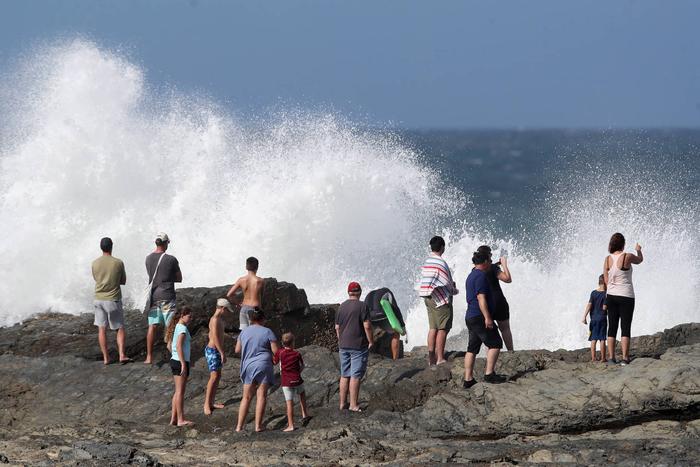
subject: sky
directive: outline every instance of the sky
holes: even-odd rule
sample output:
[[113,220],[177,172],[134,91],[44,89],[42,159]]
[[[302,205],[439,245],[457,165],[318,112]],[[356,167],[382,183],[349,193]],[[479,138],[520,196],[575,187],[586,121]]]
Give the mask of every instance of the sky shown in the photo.
[[82,36],[110,50],[119,50],[144,68],[149,82],[157,86],[171,86],[183,92],[205,95],[244,118],[287,107],[317,110],[330,110],[373,125],[402,128],[571,128],[700,127],[700,2],[691,0],[655,1],[642,0],[590,1],[543,0],[535,1],[349,1],[319,0],[315,1],[123,0],[5,0],[0,3],[0,72],[11,70],[17,60],[43,44]]

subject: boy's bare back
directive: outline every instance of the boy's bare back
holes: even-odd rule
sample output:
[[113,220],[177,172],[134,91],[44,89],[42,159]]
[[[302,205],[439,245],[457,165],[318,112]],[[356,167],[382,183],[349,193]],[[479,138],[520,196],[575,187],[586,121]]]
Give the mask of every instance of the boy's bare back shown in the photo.
[[253,274],[249,274],[239,278],[234,286],[234,287],[242,289],[244,297],[242,304],[254,307],[260,307],[260,300],[263,283],[263,279]]

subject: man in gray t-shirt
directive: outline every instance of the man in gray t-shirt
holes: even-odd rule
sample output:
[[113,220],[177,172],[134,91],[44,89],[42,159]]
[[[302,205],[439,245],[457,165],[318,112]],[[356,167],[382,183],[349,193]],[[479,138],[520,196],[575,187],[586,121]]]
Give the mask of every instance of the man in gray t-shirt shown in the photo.
[[[181,273],[177,258],[169,254],[157,252],[153,252],[147,256],[145,261],[146,267],[148,273],[149,281],[153,281],[153,289],[151,302],[154,306],[158,301],[172,301],[176,299],[174,282],[181,282]],[[160,265],[157,264],[160,259]],[[153,278],[154,273],[157,275]],[[159,258],[163,256],[162,260]]]
[[157,326],[166,326],[169,318],[176,309],[176,296],[174,284],[182,282],[182,275],[178,260],[170,254],[166,254],[170,241],[168,235],[164,233],[159,233],[155,240],[156,247],[155,251],[147,256],[145,263],[149,281],[153,283],[152,288],[150,304],[148,311],[147,354],[145,363],[152,364],[152,352]]
[[[351,282],[348,287],[348,299],[340,305],[335,318],[335,327],[338,340],[340,362],[339,401],[341,410],[348,409],[359,413],[360,409],[358,404],[360,384],[366,370],[368,359],[368,350],[373,344],[373,337],[368,308],[360,299],[362,291],[360,285],[356,282]],[[349,403],[346,402],[349,391]]]

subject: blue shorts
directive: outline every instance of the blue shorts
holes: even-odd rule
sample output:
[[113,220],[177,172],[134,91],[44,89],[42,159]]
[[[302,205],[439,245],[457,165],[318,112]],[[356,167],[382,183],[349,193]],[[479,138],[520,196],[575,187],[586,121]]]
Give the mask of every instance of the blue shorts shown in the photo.
[[590,333],[589,334],[589,341],[602,341],[606,340],[607,336],[607,319],[603,318],[604,319],[599,319],[591,320],[589,326]]
[[274,369],[271,361],[264,362],[260,361],[247,364],[241,367],[240,377],[244,385],[249,385],[254,383],[263,384],[270,386],[274,384]]
[[204,350],[204,354],[206,359],[209,371],[212,372],[220,371],[222,368],[222,362],[221,355],[216,348],[212,348],[207,346]]
[[366,371],[368,360],[368,349],[361,350],[349,349],[339,349],[341,377],[348,378],[362,379]]
[[176,300],[170,301],[157,301],[150,309],[148,315],[148,325],[161,325],[166,326],[170,318],[176,310]]

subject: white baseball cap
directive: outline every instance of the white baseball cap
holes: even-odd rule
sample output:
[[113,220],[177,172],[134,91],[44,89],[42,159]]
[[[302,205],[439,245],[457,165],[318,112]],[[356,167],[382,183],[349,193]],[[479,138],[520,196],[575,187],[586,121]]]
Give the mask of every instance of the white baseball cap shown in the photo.
[[160,240],[163,242],[168,243],[170,242],[169,238],[167,234],[163,232],[157,233],[156,240]]
[[233,313],[233,309],[231,303],[225,298],[219,298],[217,301],[216,306],[219,307],[223,307],[227,309]]

